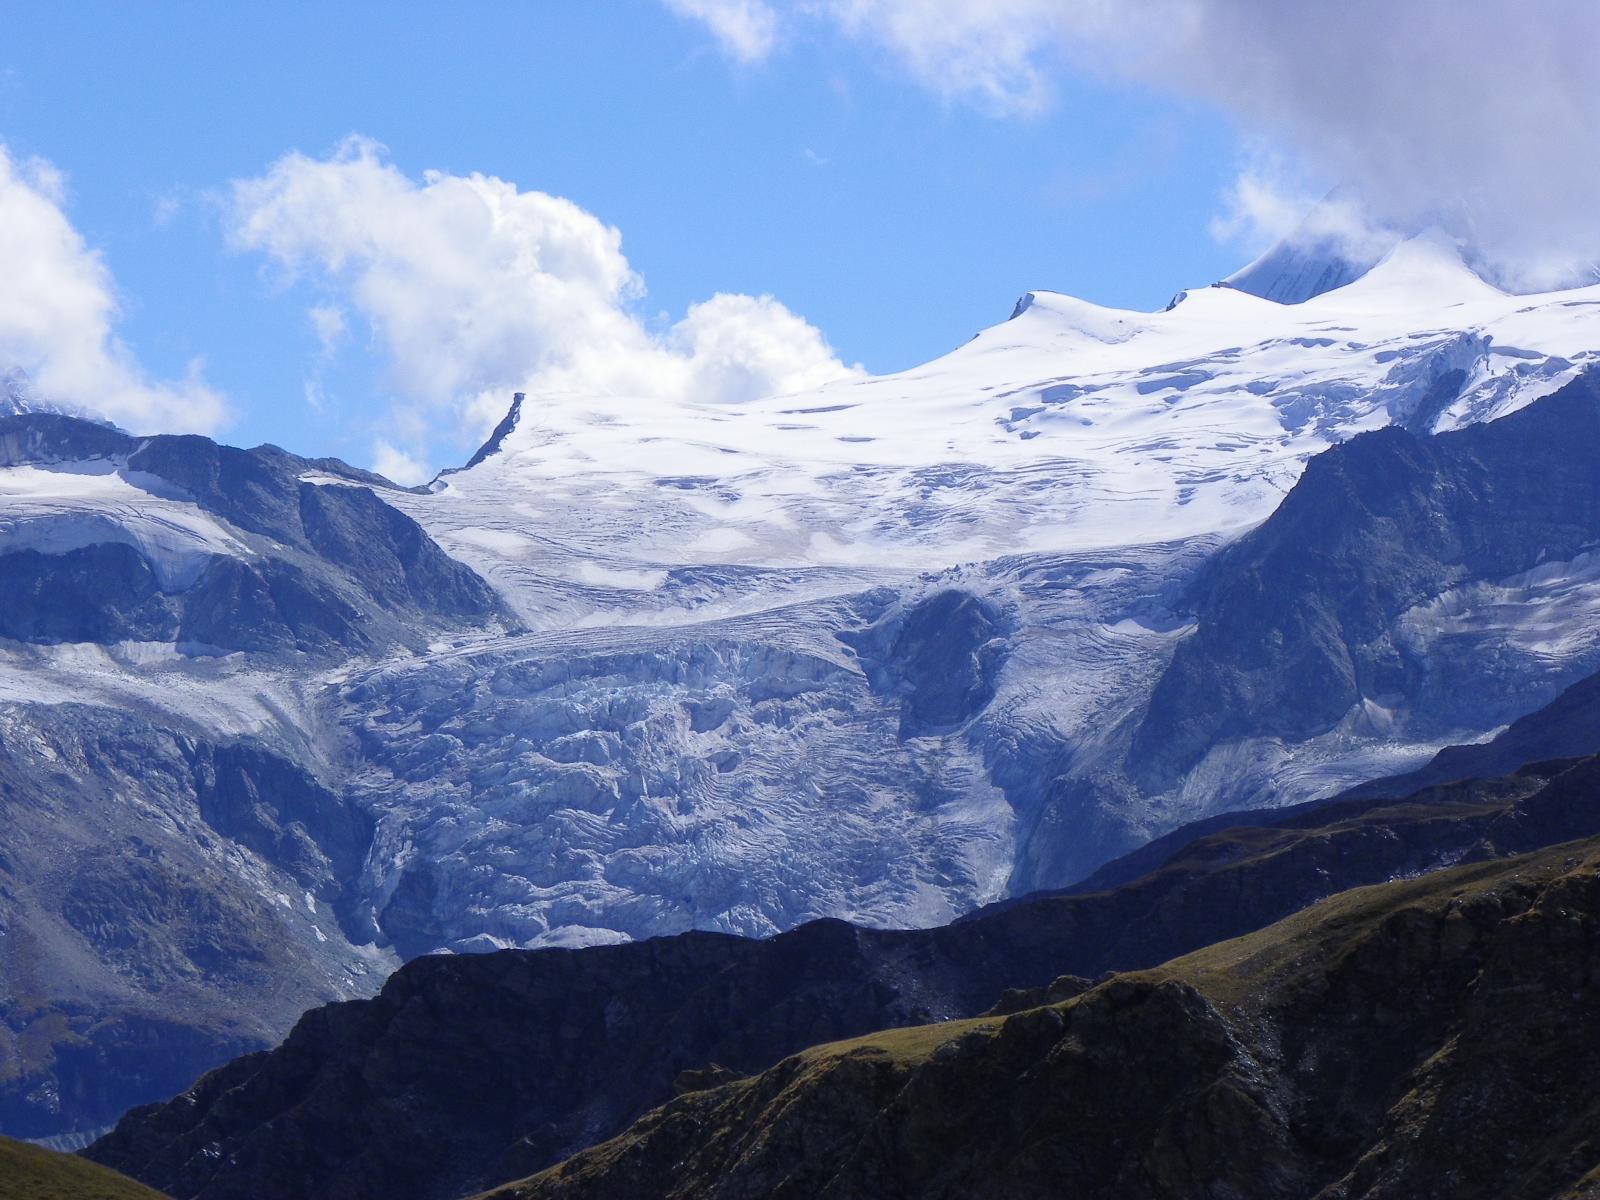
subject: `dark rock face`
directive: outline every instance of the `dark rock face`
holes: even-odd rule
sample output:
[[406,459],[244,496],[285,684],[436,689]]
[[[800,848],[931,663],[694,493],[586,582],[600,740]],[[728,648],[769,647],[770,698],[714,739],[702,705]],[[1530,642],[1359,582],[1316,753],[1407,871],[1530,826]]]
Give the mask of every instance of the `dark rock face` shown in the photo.
[[[264,726],[266,742],[198,732],[192,713],[153,715],[136,700],[124,711],[97,705],[0,704],[0,1058],[0,1130],[30,1138],[102,1128],[130,1106],[173,1094],[218,1063],[278,1041],[309,1004],[371,993],[391,958],[346,924],[373,835],[372,818],[287,756],[327,768],[326,736],[314,727]],[[32,644],[162,642],[193,658],[241,651],[268,659],[266,670],[301,670],[300,656],[331,659],[424,646],[455,629],[513,624],[492,589],[383,498],[395,485],[332,460],[304,460],[271,446],[242,451],[198,437],[139,437],[64,415],[30,414],[0,419],[0,465],[101,476],[133,499],[95,509],[41,502],[18,515],[24,536],[0,555],[0,638]],[[216,679],[224,709],[243,665],[189,663],[180,687]]]
[[526,399],[525,393],[515,392],[508,410],[492,431],[490,435],[462,468],[447,468],[440,475],[453,474],[473,468],[500,451],[505,440],[516,428],[520,419],[522,406]]
[[[1400,775],[1370,780],[1333,797],[1280,808],[1225,812],[1184,825],[1108,863],[1071,887],[1041,891],[1033,896],[1082,894],[1116,888],[1135,880],[1180,855],[1185,848],[1210,835],[1254,827],[1304,827],[1316,823],[1351,801],[1396,798],[1451,785],[1470,785],[1474,780],[1516,773],[1525,764],[1539,764],[1528,769],[1535,774],[1558,769],[1564,761],[1600,754],[1600,678],[1599,674],[1577,682],[1549,704],[1520,718],[1489,742],[1445,748],[1423,767]],[[994,908],[1019,901],[1001,901]]]
[[[29,548],[0,555],[0,636],[35,642],[173,641],[195,649],[304,652],[361,651],[386,642],[417,643],[430,628],[508,618],[494,591],[468,568],[448,557],[415,522],[379,498],[388,481],[328,460],[303,460],[271,446],[244,451],[195,436],[134,437],[88,422],[55,415],[33,414],[0,419],[0,466],[93,462],[115,464],[127,481],[185,499],[228,525],[252,551],[246,558],[214,554],[195,580],[163,587],[155,569],[136,546],[113,541],[49,555]],[[343,481],[332,485],[301,481],[312,470]]]
[[850,1199],[1088,1196],[1540,1200],[1592,1194],[1600,1152],[1589,1116],[1600,1101],[1600,1044],[1590,1034],[1600,1009],[1600,842],[1592,839],[1520,858],[1347,893],[1267,929],[1139,974],[1117,976],[1074,999],[1000,1018],[897,1031],[807,1051],[760,1075],[677,1098],[618,1137],[542,1175],[494,1194],[504,1200],[629,1196],[644,1200],[758,1196]]
[[1218,555],[1195,586],[1196,632],[1179,646],[1133,742],[1133,769],[1157,780],[1191,768],[1217,741],[1262,733],[1298,740],[1330,730],[1360,698],[1407,693],[1421,669],[1385,637],[1391,621],[1410,607],[1464,581],[1503,578],[1550,560],[1567,559],[1600,541],[1600,382],[1584,376],[1556,394],[1495,422],[1433,437],[1419,437],[1397,426],[1362,435],[1311,460],[1303,476],[1268,522]]
[[1600,751],[1600,673],[1576,682],[1545,707],[1519,718],[1486,744],[1447,747],[1422,768],[1397,777],[1375,780],[1347,791],[1349,797],[1401,794],[1418,788],[1459,780],[1507,773],[1526,763],[1581,757]]
[[298,884],[330,903],[338,902],[343,889],[361,869],[375,830],[371,816],[323,786],[304,768],[250,743],[196,744],[190,752],[196,800],[201,818],[218,834],[255,852],[288,873]]
[[955,730],[982,712],[994,696],[997,678],[1006,653],[1004,617],[990,602],[959,589],[945,589],[902,609],[896,608],[867,629],[839,635],[859,653],[875,691],[902,696],[901,737],[915,737]]
[[335,648],[366,649],[373,641],[360,611],[324,579],[315,578],[292,562],[274,561],[253,564],[219,556],[215,558],[195,586],[180,597],[183,615],[178,637],[184,643],[221,649],[260,652],[287,649],[316,652]]
[[935,1022],[1028,1002],[1002,990],[1037,988],[1050,1001],[1081,985],[1058,977],[1141,967],[1261,927],[1341,889],[1600,832],[1600,761],[1589,761],[1436,790],[1402,800],[1353,801],[1293,827],[1239,830],[1199,839],[1159,870],[1112,892],[1021,901],[933,931],[874,931],[821,921],[764,942],[701,933],[612,947],[418,959],[396,972],[376,999],[312,1011],[278,1050],[231,1063],[170,1104],[134,1111],[88,1152],[93,1157],[181,1197],[329,1200],[380,1195],[421,1200],[453,1196],[540,1168],[616,1132],[640,1113],[680,1092],[683,1072],[718,1068],[748,1076],[807,1046],[885,1027]]
[[380,499],[371,489],[360,487],[332,487],[303,483],[299,484],[299,520],[310,548],[326,561],[340,564],[378,604],[395,611],[421,609],[459,618],[479,618],[496,610],[492,595],[478,577],[444,553],[414,521]]
[[133,546],[118,543],[103,543],[74,549],[63,554],[44,554],[32,549],[0,554],[0,636],[28,642],[91,642],[105,644],[120,640],[171,641],[177,637],[179,619],[171,600],[163,594],[150,562]]
[[[1401,775],[1371,780],[1334,797],[1283,808],[1228,812],[1187,824],[1109,863],[1076,885],[1051,894],[1078,894],[1112,889],[1133,881],[1176,857],[1188,846],[1209,835],[1246,827],[1306,827],[1322,820],[1348,801],[1403,797],[1430,788],[1511,774],[1526,764],[1548,764],[1600,754],[1600,675],[1591,676],[1571,686],[1543,707],[1521,717],[1489,742],[1444,748],[1424,767]],[[1555,769],[1541,766],[1535,772]]]
[[277,1041],[310,999],[327,1000],[371,991],[366,964],[344,934],[339,914],[372,838],[371,820],[298,767],[254,742],[206,742],[115,710],[74,705],[0,708],[0,979],[0,1127],[20,1137],[103,1128],[131,1105],[174,1094],[215,1063]]

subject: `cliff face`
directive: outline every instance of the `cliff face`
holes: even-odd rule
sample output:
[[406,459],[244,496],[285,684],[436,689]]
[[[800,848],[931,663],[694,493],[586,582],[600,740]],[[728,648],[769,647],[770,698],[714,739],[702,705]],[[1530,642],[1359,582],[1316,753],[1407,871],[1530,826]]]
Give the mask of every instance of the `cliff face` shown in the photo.
[[621,1136],[539,1176],[493,1194],[503,1200],[571,1200],[578,1197],[811,1198],[1138,1196],[1142,1197],[1505,1198],[1540,1200],[1597,1194],[1600,1146],[1591,1115],[1600,1103],[1600,1043],[1590,1036],[1600,1005],[1600,841],[1591,838],[1526,856],[1348,892],[1271,927],[1150,970],[1113,978],[1073,999],[1003,1017],[903,1030],[815,1048],[755,1077],[688,1094],[653,1112]]
[[[1403,799],[1348,801],[1278,828],[1244,828],[1200,837],[1160,869],[1114,891],[1020,902],[936,930],[885,932],[820,921],[765,942],[701,933],[612,947],[420,959],[399,970],[376,999],[313,1010],[279,1049],[237,1060],[173,1102],[134,1111],[89,1154],[180,1197],[324,1200],[364,1197],[451,1197],[548,1166],[617,1132],[678,1090],[760,1072],[811,1045],[895,1026],[931,1026],[989,1011],[1005,989],[1045,988],[1058,976],[1141,968],[1267,924],[1342,889],[1600,833],[1600,760],[1537,767],[1504,779],[1452,785]],[[1069,986],[1039,995],[1041,1001],[1073,994]],[[1031,1002],[1010,994],[1003,1008]]]

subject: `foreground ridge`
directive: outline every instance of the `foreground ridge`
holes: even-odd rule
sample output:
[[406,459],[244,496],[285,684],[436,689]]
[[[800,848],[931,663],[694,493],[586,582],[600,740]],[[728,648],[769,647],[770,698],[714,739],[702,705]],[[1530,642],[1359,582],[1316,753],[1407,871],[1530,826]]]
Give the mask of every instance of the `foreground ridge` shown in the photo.
[[757,1076],[686,1095],[648,1115],[625,1134],[533,1179],[493,1193],[500,1200],[569,1200],[580,1197],[1017,1197],[1080,1195],[1422,1198],[1543,1200],[1596,1194],[1600,1149],[1589,1115],[1600,1101],[1600,1047],[1588,1033],[1600,1012],[1600,840],[1590,839],[1525,856],[1352,891],[1254,934],[1182,957],[1158,969],[1115,977],[1073,999],[1009,1016],[909,1029],[818,1047]]

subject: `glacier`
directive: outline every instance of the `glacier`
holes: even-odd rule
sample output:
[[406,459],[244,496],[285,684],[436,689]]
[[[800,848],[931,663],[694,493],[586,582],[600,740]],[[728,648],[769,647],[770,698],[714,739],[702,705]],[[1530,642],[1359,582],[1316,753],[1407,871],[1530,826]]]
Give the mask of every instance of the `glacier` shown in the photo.
[[[1405,699],[1357,704],[1335,728],[1300,742],[1248,736],[1215,748],[1190,773],[1152,793],[1112,767],[1128,748],[1116,731],[1141,713],[1176,644],[1193,628],[1179,588],[1211,553],[1268,517],[1314,455],[1361,432],[1395,424],[1424,433],[1455,429],[1507,415],[1575,378],[1596,355],[1600,289],[1517,297],[1485,283],[1440,236],[1404,240],[1352,282],[1287,305],[1226,285],[1192,290],[1158,314],[1110,310],[1044,291],[1027,294],[1013,316],[942,359],[909,371],[741,405],[641,403],[623,396],[543,395],[522,400],[473,465],[392,501],[501,591],[530,632],[381,664],[342,686],[338,718],[363,747],[353,785],[379,818],[379,848],[369,862],[373,927],[415,949],[584,944],[702,927],[760,935],[824,914],[879,924],[928,925],[1005,894],[1068,883],[1143,839],[1221,808],[1291,803],[1419,762],[1447,743],[1481,739],[1597,661],[1592,643],[1551,645],[1518,661],[1509,704],[1409,712]],[[997,613],[992,640],[1005,648],[991,696],[945,728],[905,731],[892,653],[859,635],[955,589]],[[1404,637],[1455,647],[1514,646],[1593,586],[1584,570],[1558,593],[1481,580],[1518,596],[1462,632],[1406,614]],[[1084,812],[1045,797],[1078,790]]]
[[[78,727],[113,711],[151,755],[244,755],[255,840],[196,821],[173,783],[147,817],[172,844],[201,839],[208,872],[223,874],[295,959],[302,1001],[364,993],[397,961],[435,951],[602,944],[700,928],[761,936],[825,915],[881,926],[932,926],[1009,895],[1071,884],[1116,855],[1193,818],[1232,809],[1290,804],[1418,765],[1447,744],[1480,741],[1600,666],[1600,546],[1575,542],[1497,573],[1453,575],[1383,619],[1370,644],[1411,666],[1325,720],[1289,731],[1249,720],[1155,770],[1135,752],[1160,690],[1202,621],[1194,590],[1225,552],[1268,521],[1317,456],[1387,428],[1421,439],[1503,420],[1580,378],[1600,354],[1600,287],[1515,296],[1484,282],[1445,238],[1429,233],[1396,242],[1371,267],[1284,253],[1152,313],[1108,309],[1043,290],[1025,294],[1012,316],[940,359],[909,370],[736,405],[560,393],[519,397],[478,456],[423,489],[403,489],[351,470],[259,450],[297,523],[286,533],[186,465],[199,446],[172,444],[157,471],[131,451],[45,455],[0,440],[0,561],[60,561],[113,545],[139,556],[166,592],[193,587],[198,573],[290,562],[356,614],[312,640],[199,645],[151,625],[98,638],[0,639],[0,729],[36,729],[55,705]],[[370,832],[359,856],[340,825],[337,886],[284,849],[320,842],[319,814],[353,812]],[[445,566],[417,549],[413,528],[493,587],[493,602],[451,576],[450,601],[428,606]],[[302,772],[321,800],[279,812],[262,754]],[[338,531],[391,529],[388,558],[334,569],[372,538]],[[44,771],[92,794],[92,755]],[[139,772],[119,766],[131,803]]]

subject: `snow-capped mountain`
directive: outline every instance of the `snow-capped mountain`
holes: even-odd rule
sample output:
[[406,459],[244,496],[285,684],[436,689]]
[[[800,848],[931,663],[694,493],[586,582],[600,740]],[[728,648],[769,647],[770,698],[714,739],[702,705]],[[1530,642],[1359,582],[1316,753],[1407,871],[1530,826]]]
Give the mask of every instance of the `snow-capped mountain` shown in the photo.
[[[432,495],[394,499],[447,549],[496,584],[533,631],[517,641],[470,645],[369,671],[347,694],[346,721],[395,731],[360,781],[392,850],[373,859],[379,923],[405,929],[413,946],[535,944],[645,935],[699,923],[759,934],[823,913],[886,923],[932,923],[1011,889],[1061,885],[1140,838],[1217,807],[1293,801],[1424,758],[1444,743],[1483,736],[1505,716],[1362,715],[1292,745],[1276,737],[1232,740],[1176,779],[1130,780],[1126,729],[1137,725],[1164,665],[1193,626],[1180,586],[1211,552],[1271,515],[1312,456],[1355,434],[1397,423],[1420,433],[1493,420],[1574,379],[1600,344],[1600,289],[1540,297],[1508,296],[1480,280],[1441,239],[1406,241],[1354,283],[1289,306],[1223,286],[1190,291],[1164,313],[1128,313],[1032,292],[1012,318],[938,361],[905,373],[742,406],[645,406],[624,398],[530,397],[477,466],[442,478]],[[1594,656],[1582,640],[1504,684],[1531,704]],[[949,678],[985,703],[941,702],[950,719],[907,735],[904,705]],[[951,590],[973,598],[985,615],[959,635],[928,627]],[[1511,633],[1490,621],[1477,632],[1487,644]],[[1444,633],[1416,618],[1420,642]]]
[[65,404],[40,394],[31,376],[20,367],[14,365],[0,369],[0,417],[28,413],[51,413],[91,419],[87,413],[73,405]]
[[[617,610],[672,604],[673,569],[693,566],[848,572],[921,571],[1021,554],[1077,552],[1239,532],[1267,516],[1313,454],[1355,433],[1393,423],[1431,432],[1495,418],[1555,389],[1593,358],[1600,288],[1544,297],[1508,296],[1479,279],[1442,238],[1422,237],[1400,244],[1355,282],[1298,304],[1280,304],[1228,285],[1182,293],[1166,312],[1111,310],[1047,292],[1028,293],[1013,316],[942,359],[906,372],[738,406],[645,404],[626,397],[543,396],[529,399],[494,453],[467,472],[444,476],[435,498],[410,508],[458,554],[500,581],[529,622],[541,625],[608,619]],[[557,598],[587,588],[575,609]]]
[[[1600,512],[1591,508],[1594,393],[1579,378],[1600,352],[1600,289],[1512,296],[1485,283],[1437,236],[1400,242],[1368,270],[1289,249],[1155,314],[1110,310],[1042,291],[952,354],[909,371],[746,404],[645,404],[625,397],[525,396],[470,465],[409,491],[334,463],[184,439],[147,439],[56,416],[0,419],[0,718],[43,730],[69,701],[75,731],[114,711],[116,735],[4,739],[5,769],[73,812],[84,843],[69,859],[36,847],[10,866],[33,899],[0,918],[93,964],[112,897],[74,908],[75,862],[132,862],[131,838],[176,862],[195,848],[228,897],[233,945],[268,938],[306,1001],[368,989],[386,963],[434,950],[604,943],[697,927],[763,935],[824,914],[880,925],[933,925],[1008,894],[1069,883],[1141,840],[1208,812],[1297,801],[1417,765],[1445,744],[1479,740],[1600,666]],[[15,1099],[44,1129],[67,1086],[64,1048]],[[182,965],[161,979],[96,976],[105,997],[169,996]],[[254,997],[254,975],[209,987],[206,1012]],[[115,758],[119,819],[95,832],[108,758]],[[140,754],[167,763],[159,803],[141,792]],[[1317,654],[1261,655],[1274,637]]]

